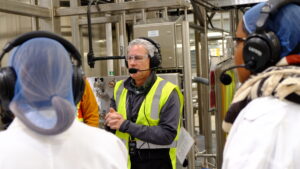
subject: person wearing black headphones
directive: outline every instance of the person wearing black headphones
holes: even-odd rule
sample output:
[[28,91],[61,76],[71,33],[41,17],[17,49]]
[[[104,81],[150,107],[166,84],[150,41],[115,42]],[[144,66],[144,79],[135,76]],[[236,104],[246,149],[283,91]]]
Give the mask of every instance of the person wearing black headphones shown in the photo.
[[[76,104],[77,110],[77,119],[82,122],[90,126],[99,127],[99,120],[98,105],[95,97],[87,79],[84,75],[82,68],[77,66],[73,65],[73,70],[72,83],[74,103]],[[0,94],[0,125],[2,122],[2,126],[0,129],[7,129],[11,123],[13,121],[14,117],[13,113],[9,110],[8,106],[12,99],[14,95],[14,85],[16,81],[16,77],[13,71],[7,71],[10,69],[6,67],[0,69],[0,91],[2,91]]]
[[[0,55],[0,62],[6,53],[13,49],[10,55],[8,67],[1,67],[1,71],[11,72],[1,74],[0,83],[2,88],[0,95],[1,101],[1,105],[13,113],[14,117],[12,122],[6,130],[0,132],[0,168],[5,169],[71,169],[95,168],[100,169],[123,169],[127,168],[127,151],[121,140],[112,134],[100,129],[86,125],[76,120],[76,108],[73,95],[78,95],[78,90],[73,94],[72,77],[75,71],[71,61],[73,58],[76,62],[75,67],[81,67],[81,58],[80,54],[72,44],[63,38],[53,33],[44,31],[34,31],[22,35],[7,44]],[[5,93],[12,88],[12,95]],[[3,77],[6,75],[12,76],[16,78]]]
[[128,167],[130,169],[176,169],[176,146],[180,129],[180,121],[183,108],[183,96],[179,87],[157,76],[155,71],[160,65],[161,57],[159,44],[148,38],[141,37],[131,41],[128,46],[125,65],[129,68],[130,77],[123,81],[123,80],[116,83],[109,113],[105,116],[105,124],[111,129],[116,130],[115,133],[125,144],[128,148],[130,157]]
[[223,125],[223,129],[229,133],[224,149],[222,169],[230,169],[234,168],[243,169],[271,169],[294,168],[300,168],[300,138],[299,134],[300,122],[300,25],[300,5],[300,0],[270,0],[270,1],[257,4],[245,13],[237,28],[235,40],[237,40],[234,58],[236,65],[244,65],[237,69],[239,80],[242,84],[236,92],[234,98],[225,118]]

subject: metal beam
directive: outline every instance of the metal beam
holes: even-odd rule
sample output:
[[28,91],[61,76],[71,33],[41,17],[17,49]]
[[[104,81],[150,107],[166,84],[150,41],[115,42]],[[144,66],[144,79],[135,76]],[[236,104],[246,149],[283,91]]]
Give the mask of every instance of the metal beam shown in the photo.
[[[119,22],[120,18],[120,16],[118,15],[114,15],[116,16],[107,16],[101,17],[91,18],[91,23],[94,24],[112,23]],[[87,25],[87,18],[82,18],[78,20],[78,24],[81,25]]]
[[[189,3],[185,0],[167,0],[169,1],[163,0],[155,0],[149,1],[144,0],[146,1],[134,1],[118,3],[114,3],[100,4],[98,5],[100,10],[100,12],[118,12],[132,10],[138,10],[143,9],[152,10],[156,8],[161,9],[165,7],[172,8],[186,8],[190,7],[190,3]],[[54,15],[59,16],[82,15],[87,13],[87,7],[84,7],[80,6],[82,7],[70,8],[57,8]],[[91,14],[94,13],[99,13],[99,12],[96,6],[92,6],[91,9]]]
[[[192,87],[192,80],[191,59],[190,52],[189,31],[189,22],[187,21],[183,21],[182,24],[182,33],[183,39],[182,37],[183,48],[184,66],[184,95],[185,103],[184,108],[186,115],[186,117],[185,117],[187,121],[186,126],[188,133],[190,133],[193,138],[194,136],[194,123],[193,118],[194,120],[193,108]],[[188,169],[193,169],[195,166],[195,150],[193,145],[188,155]]]
[[31,16],[45,18],[50,18],[51,16],[51,11],[49,8],[41,7],[36,5],[32,5],[16,1],[8,0],[0,0],[0,12],[2,12],[14,14],[26,16]]
[[[81,30],[78,22],[79,18],[79,16],[72,16],[71,19],[71,30],[72,42],[75,46],[80,52],[82,55],[83,53],[83,45],[82,34],[82,30]],[[73,7],[78,7],[80,4],[80,0],[71,0],[70,2],[70,6]],[[85,68],[85,66],[83,63],[83,68]],[[84,60],[83,56],[81,59]]]
[[132,1],[123,3],[113,4],[106,4],[100,5],[100,10],[104,12],[115,11],[129,10],[138,9],[158,8],[165,7],[189,7],[189,3],[188,3],[184,0],[167,0],[169,1],[163,0],[155,0],[151,1],[147,0],[148,1]]
[[[121,16],[119,15],[115,15],[113,16],[109,16],[99,17],[91,18],[91,22],[92,24],[96,24],[113,23],[120,22]],[[142,18],[141,14],[136,14],[132,15],[126,15],[126,20],[134,20],[134,16],[135,18],[136,19],[140,19]],[[86,18],[82,18],[78,20],[78,24],[81,25],[85,25],[87,24],[87,20]]]
[[218,7],[235,7],[241,5],[246,5],[253,4],[261,2],[264,2],[268,0],[246,0],[248,1],[242,0],[220,0],[222,1],[217,0],[213,0],[209,2],[211,3]]

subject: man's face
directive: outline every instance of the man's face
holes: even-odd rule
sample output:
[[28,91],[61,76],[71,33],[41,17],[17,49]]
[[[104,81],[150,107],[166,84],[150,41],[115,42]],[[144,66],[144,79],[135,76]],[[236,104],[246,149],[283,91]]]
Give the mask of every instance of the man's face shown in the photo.
[[[245,44],[244,41],[237,41],[236,43],[234,55],[234,60],[236,65],[239,65],[244,64],[243,55],[243,49]],[[246,81],[249,77],[250,75],[250,71],[244,68],[238,68],[237,71],[239,79],[240,82],[242,83]],[[238,25],[236,33],[236,37],[241,38],[246,38],[247,36],[247,34],[243,28],[243,23],[241,20]]]
[[[133,68],[137,68],[135,69],[142,70],[149,69],[150,67],[150,58],[148,57],[148,53],[146,49],[141,45],[135,45],[133,46],[132,46],[127,55],[128,69]],[[150,74],[151,70],[147,70],[149,71],[138,71],[138,72],[134,74],[130,74],[131,77],[135,80],[146,80],[147,78]]]

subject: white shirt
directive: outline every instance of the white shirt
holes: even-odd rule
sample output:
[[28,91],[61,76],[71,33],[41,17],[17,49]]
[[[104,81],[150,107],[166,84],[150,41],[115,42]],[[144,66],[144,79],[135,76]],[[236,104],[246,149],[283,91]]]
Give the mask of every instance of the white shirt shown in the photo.
[[127,151],[122,141],[112,134],[101,129],[88,126],[75,120],[71,127],[64,132],[60,134],[52,136],[46,136],[35,133],[28,128],[19,120],[16,118],[7,130],[0,132],[0,168],[3,169],[127,169]]
[[223,155],[223,164],[222,169],[300,169],[300,105],[287,101],[283,101],[270,97],[264,97],[262,98],[258,98],[252,101],[243,109],[233,125],[228,136]]

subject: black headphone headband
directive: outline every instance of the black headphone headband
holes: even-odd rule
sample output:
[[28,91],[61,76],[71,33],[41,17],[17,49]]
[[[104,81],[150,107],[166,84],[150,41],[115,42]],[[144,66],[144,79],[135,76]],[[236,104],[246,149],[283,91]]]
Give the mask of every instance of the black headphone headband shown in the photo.
[[161,50],[160,52],[160,47],[158,43],[157,43],[153,40],[149,38],[145,37],[140,37],[137,39],[142,39],[147,41],[151,43],[157,50],[160,55]]
[[8,52],[15,47],[23,43],[28,40],[35,38],[42,37],[49,38],[57,41],[62,44],[65,48],[71,55],[71,57],[72,57],[77,61],[76,66],[80,67],[82,63],[81,60],[81,56],[80,54],[74,45],[65,39],[56,34],[46,31],[32,31],[34,32],[30,32],[23,34],[22,35],[7,43],[3,49],[1,54],[0,55],[0,62],[1,64],[2,59],[7,52]]

